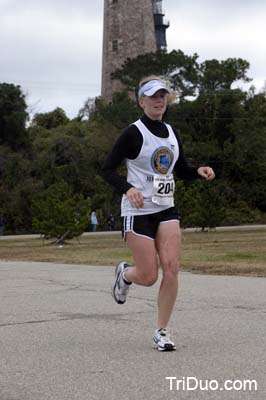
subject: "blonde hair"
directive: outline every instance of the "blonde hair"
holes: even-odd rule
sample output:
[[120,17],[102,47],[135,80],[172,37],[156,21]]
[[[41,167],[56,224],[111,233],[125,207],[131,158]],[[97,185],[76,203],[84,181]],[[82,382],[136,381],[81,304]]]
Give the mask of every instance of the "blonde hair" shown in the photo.
[[[164,84],[168,87],[169,85],[169,83],[161,78],[162,77],[154,75],[151,75],[144,77],[140,80],[139,84],[139,88],[141,88],[143,85],[152,80],[158,80]],[[169,105],[176,101],[177,93],[174,91],[169,90],[169,92],[167,95],[167,104]]]

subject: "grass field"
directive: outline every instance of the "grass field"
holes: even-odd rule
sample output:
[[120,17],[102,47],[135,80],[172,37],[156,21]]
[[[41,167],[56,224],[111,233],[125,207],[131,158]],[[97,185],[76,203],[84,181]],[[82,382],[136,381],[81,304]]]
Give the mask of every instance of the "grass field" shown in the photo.
[[[207,232],[191,232],[183,231],[182,238],[182,248],[181,269],[191,271],[197,273],[243,275],[266,276],[266,230],[250,230],[242,230]],[[73,240],[62,247],[53,245],[48,242],[41,239],[30,239],[26,238],[10,240],[0,240],[0,260],[39,261],[62,263],[101,265],[114,265],[120,260],[127,260],[133,262],[126,244],[121,239],[120,235],[114,234],[95,235],[84,235],[78,240]]]

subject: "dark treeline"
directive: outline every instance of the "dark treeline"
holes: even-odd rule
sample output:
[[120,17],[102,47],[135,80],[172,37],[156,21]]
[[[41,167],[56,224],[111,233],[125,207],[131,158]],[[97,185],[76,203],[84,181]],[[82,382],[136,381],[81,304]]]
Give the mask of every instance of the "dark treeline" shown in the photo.
[[266,94],[264,89],[259,94],[252,85],[248,91],[235,87],[250,81],[247,75],[250,63],[241,59],[228,59],[224,61],[210,60],[198,64],[198,55],[187,56],[180,50],[169,53],[162,52],[140,56],[133,60],[129,60],[112,76],[124,84],[127,91],[115,94],[111,103],[107,104],[102,98],[88,99],[75,119],[69,120],[61,107],[47,113],[36,114],[29,124],[25,96],[19,86],[5,83],[0,84],[0,217],[4,224],[6,233],[40,232],[49,237],[76,236],[89,226],[89,216],[92,209],[97,210],[100,226],[104,228],[109,214],[113,213],[119,222],[120,199],[103,180],[100,173],[103,160],[123,128],[138,118],[141,112],[132,96],[128,97],[127,90],[134,92],[140,78],[150,74],[156,74],[165,77],[177,94],[178,101],[167,110],[167,119],[180,133],[187,157],[196,165],[208,164],[214,168],[218,179],[210,184],[199,180],[192,183],[178,181],[176,191],[177,203],[181,213],[183,226],[214,227],[220,225],[255,223],[266,223]]

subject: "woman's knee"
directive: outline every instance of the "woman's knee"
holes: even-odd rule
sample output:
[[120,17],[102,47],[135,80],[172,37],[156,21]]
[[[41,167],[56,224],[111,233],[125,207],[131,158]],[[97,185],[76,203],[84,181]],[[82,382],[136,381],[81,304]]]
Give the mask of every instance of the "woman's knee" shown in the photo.
[[141,275],[142,284],[147,287],[151,286],[156,283],[156,282],[158,278],[158,271],[151,271],[147,272],[143,272]]
[[176,261],[172,261],[174,262],[169,262],[162,265],[163,276],[166,280],[167,279],[171,280],[176,278],[178,274],[179,268],[179,263]]

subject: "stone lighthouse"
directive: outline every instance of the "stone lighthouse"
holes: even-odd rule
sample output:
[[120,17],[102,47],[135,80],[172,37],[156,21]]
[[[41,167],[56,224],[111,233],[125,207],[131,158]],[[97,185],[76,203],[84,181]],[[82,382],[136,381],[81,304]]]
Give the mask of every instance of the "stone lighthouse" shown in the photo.
[[102,95],[106,100],[110,101],[114,92],[122,89],[121,82],[111,79],[111,73],[120,67],[125,62],[127,58],[134,58],[142,54],[153,52],[159,49],[166,49],[166,30],[170,24],[164,18],[164,14],[162,8],[162,0],[104,0],[104,18],[103,41],[102,66]]

